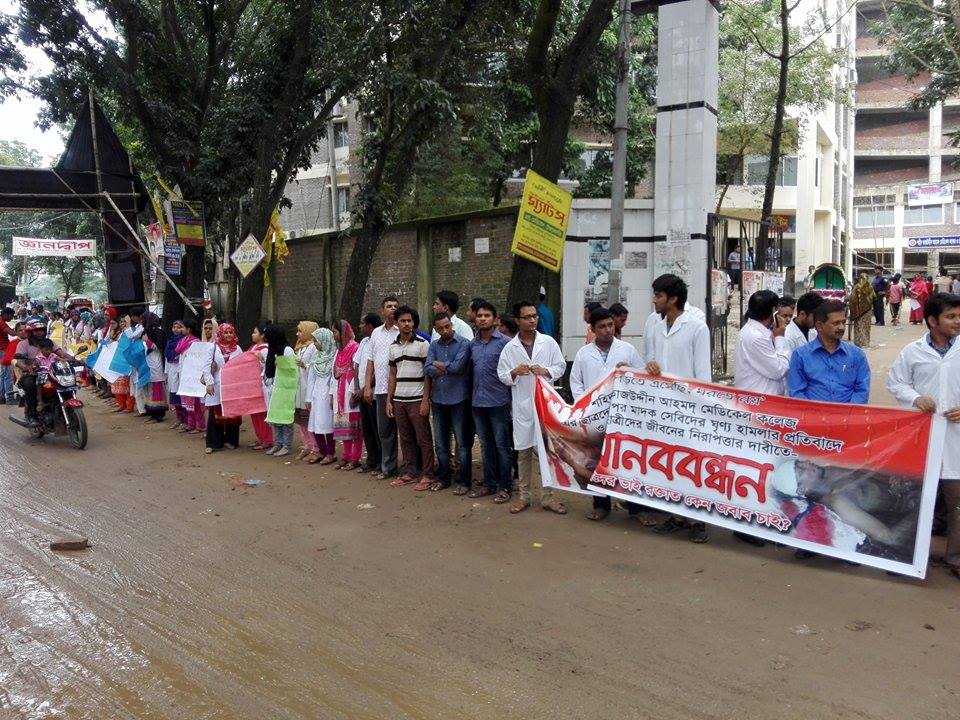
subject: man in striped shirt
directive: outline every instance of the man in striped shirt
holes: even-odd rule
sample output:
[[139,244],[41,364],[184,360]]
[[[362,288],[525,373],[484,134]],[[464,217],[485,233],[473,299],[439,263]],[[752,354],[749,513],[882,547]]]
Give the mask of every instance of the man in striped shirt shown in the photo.
[[[396,419],[404,465],[404,473],[390,484],[397,487],[416,482],[413,490],[422,491],[429,490],[433,482],[434,452],[429,418],[430,410],[429,397],[431,380],[423,371],[430,344],[415,334],[420,320],[417,311],[408,306],[400,306],[394,315],[399,331],[396,341],[389,347],[389,380],[387,398],[387,415]],[[417,469],[417,451],[419,447],[422,468]]]

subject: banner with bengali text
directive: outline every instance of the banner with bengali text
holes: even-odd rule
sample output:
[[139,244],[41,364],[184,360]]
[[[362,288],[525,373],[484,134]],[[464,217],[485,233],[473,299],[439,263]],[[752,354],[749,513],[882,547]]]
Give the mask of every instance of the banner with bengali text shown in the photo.
[[26,238],[14,236],[12,240],[12,256],[41,257],[96,257],[96,239],[54,239]]
[[569,406],[550,385],[538,379],[534,400],[540,425],[538,441],[544,485],[575,492],[608,495],[783,544],[911,576],[925,577],[933,512],[940,469],[945,421],[943,417],[905,409],[807,401],[747,392],[721,386],[642,374],[631,370],[616,370]]

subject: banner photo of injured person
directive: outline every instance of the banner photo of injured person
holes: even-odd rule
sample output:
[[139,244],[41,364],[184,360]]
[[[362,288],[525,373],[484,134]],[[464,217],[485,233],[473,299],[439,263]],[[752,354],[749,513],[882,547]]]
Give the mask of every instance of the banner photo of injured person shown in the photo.
[[799,400],[617,369],[571,406],[545,381],[538,379],[534,399],[540,426],[538,441],[543,484],[574,492],[607,495],[798,548],[919,578],[925,577],[936,491],[943,447],[944,417],[893,408]]

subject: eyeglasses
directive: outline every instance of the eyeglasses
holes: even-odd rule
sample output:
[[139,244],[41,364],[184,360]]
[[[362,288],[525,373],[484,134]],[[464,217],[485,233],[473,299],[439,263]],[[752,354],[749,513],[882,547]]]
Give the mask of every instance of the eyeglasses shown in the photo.
[[534,314],[532,315],[528,315],[520,316],[519,315],[517,319],[524,320],[533,320],[538,318],[538,314]]

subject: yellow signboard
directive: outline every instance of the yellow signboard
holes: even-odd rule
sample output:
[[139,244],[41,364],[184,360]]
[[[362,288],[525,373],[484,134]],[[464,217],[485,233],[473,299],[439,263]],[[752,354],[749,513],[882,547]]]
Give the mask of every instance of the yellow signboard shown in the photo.
[[560,270],[572,199],[571,194],[529,169],[526,178],[511,252],[556,272]]

